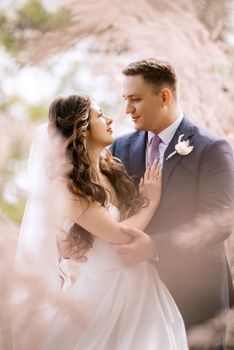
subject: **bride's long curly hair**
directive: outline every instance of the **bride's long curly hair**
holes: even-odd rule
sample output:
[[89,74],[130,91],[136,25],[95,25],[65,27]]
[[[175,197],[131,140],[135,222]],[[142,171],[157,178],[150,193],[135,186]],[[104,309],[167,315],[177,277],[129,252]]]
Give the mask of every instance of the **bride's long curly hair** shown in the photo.
[[[66,141],[66,150],[71,166],[68,175],[68,189],[75,195],[94,202],[97,201],[103,206],[108,205],[108,193],[98,181],[98,176],[95,170],[91,167],[91,163],[86,146],[86,141],[85,137],[86,131],[89,127],[91,99],[87,96],[79,95],[71,95],[65,98],[59,97],[52,101],[49,110],[49,120],[50,126],[55,127],[62,135]],[[117,158],[114,158],[109,150],[105,149],[105,154],[101,155],[99,163],[101,172],[109,179],[115,191],[122,219],[131,216],[141,208],[147,205],[147,201],[139,195],[133,180],[127,173],[124,167]],[[84,253],[88,248],[92,247],[93,241],[93,235],[85,230],[77,224],[74,224],[69,233],[70,244],[77,260],[84,258]]]

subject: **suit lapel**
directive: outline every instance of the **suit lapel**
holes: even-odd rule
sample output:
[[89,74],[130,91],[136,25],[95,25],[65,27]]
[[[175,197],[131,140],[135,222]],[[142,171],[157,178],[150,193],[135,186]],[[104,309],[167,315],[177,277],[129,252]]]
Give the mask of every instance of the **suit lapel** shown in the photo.
[[[166,159],[171,153],[175,151],[175,146],[178,142],[178,139],[180,135],[184,134],[182,141],[187,140],[193,135],[193,131],[194,127],[185,116],[176,131],[176,132],[167,148],[164,155],[163,166],[163,189],[164,191],[166,187],[175,167],[177,166],[184,156],[177,154],[176,154],[169,159],[167,161]],[[192,145],[191,138],[190,140],[190,145]]]
[[140,178],[144,175],[145,167],[145,151],[147,135],[147,132],[137,132],[136,134],[135,132],[133,139],[131,140],[129,154],[129,158],[131,173]]

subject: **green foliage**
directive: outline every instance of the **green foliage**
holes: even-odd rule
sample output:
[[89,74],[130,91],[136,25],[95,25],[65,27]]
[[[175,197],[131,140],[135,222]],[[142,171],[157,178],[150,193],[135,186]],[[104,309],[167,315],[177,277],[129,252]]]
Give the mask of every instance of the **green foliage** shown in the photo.
[[48,22],[49,16],[47,12],[42,5],[39,0],[29,0],[19,9],[18,10],[16,14],[16,26],[21,29],[31,28],[32,29],[38,29],[40,28]]
[[[21,7],[16,10],[15,14],[11,17],[7,15],[5,11],[0,11],[0,45],[2,45],[8,50],[13,53],[17,53],[24,49],[24,43],[30,34],[30,30],[33,31],[38,31],[44,33],[48,31],[59,30],[68,24],[70,20],[70,12],[67,8],[63,7],[52,13],[47,11],[43,6],[40,0],[27,0]],[[25,33],[28,33],[26,38]]]
[[58,9],[55,13],[48,13],[39,0],[29,0],[16,12],[16,27],[22,30],[27,29],[36,29],[43,32],[49,30],[54,30],[60,28],[68,23],[70,16],[70,11],[65,8]]
[[63,8],[58,9],[56,13],[50,14],[48,23],[47,24],[46,29],[49,30],[54,30],[58,28],[62,28],[66,26],[69,23],[70,19],[70,11],[66,8],[63,7]]
[[22,159],[24,155],[24,147],[21,139],[17,138],[12,143],[9,150],[8,158],[4,168],[3,166],[0,170],[0,175],[1,179],[0,188],[0,212],[2,211],[12,221],[18,224],[21,222],[24,209],[25,205],[25,201],[24,197],[21,193],[17,191],[17,197],[14,203],[10,202],[6,199],[2,193],[5,186],[9,182],[11,182],[16,173],[17,169],[19,169],[22,162]]
[[11,94],[12,95],[7,96],[4,94],[3,94],[1,99],[0,100],[0,109],[2,114],[6,114],[11,106],[16,103],[21,102],[21,98],[20,100],[19,96]]
[[22,152],[23,154],[22,146],[20,142],[20,140],[14,140],[14,141],[11,146],[9,154],[9,159],[14,160],[16,160],[17,161],[22,159]]
[[47,114],[47,109],[42,105],[32,105],[27,107],[27,115],[29,119],[33,122],[37,122],[42,120],[45,119],[45,118]]
[[8,202],[2,198],[0,198],[0,211],[1,211],[12,221],[17,224],[20,224],[22,220],[24,210],[25,206],[25,200],[22,200],[22,199],[15,203],[10,203]]
[[0,11],[0,26],[1,28],[6,24],[7,20],[6,14],[2,11]]
[[226,64],[226,66],[223,64],[217,64],[213,66],[213,68],[214,72],[221,76],[221,77],[226,78],[230,77],[231,73],[230,70]]
[[15,46],[16,42],[16,40],[12,32],[12,29],[10,25],[9,24],[6,14],[2,11],[0,11],[0,45],[6,46],[5,47],[9,50],[10,50]]
[[[0,169],[0,173],[1,179],[2,180],[6,183],[7,181],[11,179],[14,174],[13,170],[9,169],[9,167],[7,166],[5,167]],[[1,186],[0,188],[1,190]]]
[[15,45],[17,41],[16,40],[11,34],[5,31],[0,29],[0,44],[6,47],[6,49],[11,50]]

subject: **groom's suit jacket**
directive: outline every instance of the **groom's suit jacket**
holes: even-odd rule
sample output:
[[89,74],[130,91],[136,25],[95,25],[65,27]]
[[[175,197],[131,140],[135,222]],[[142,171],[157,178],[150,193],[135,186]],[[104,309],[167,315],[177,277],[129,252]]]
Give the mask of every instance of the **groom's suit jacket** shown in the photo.
[[[161,202],[146,230],[149,235],[155,240],[159,256],[157,268],[162,279],[170,291],[181,312],[187,327],[204,321],[212,317],[216,313],[229,307],[229,297],[233,292],[230,276],[230,271],[227,265],[224,249],[224,241],[232,232],[221,232],[207,247],[197,251],[189,251],[180,247],[174,243],[175,229],[179,231],[181,226],[191,223],[201,214],[219,211],[223,208],[233,208],[234,194],[234,167],[232,150],[229,144],[222,138],[212,135],[207,131],[192,124],[185,116],[165,152],[163,166],[163,185]],[[118,137],[111,146],[112,154],[123,162],[129,174],[134,177],[137,186],[145,170],[145,151],[147,139],[147,132],[140,131]],[[189,140],[189,144],[195,146],[190,154],[184,156],[176,154],[166,161],[167,156],[173,152],[178,141],[178,137],[184,133],[183,140]]]

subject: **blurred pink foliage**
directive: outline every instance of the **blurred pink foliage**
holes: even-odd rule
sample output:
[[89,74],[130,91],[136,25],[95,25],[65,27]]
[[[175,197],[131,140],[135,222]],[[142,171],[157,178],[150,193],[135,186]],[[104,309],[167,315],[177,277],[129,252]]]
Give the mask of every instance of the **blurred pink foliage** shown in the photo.
[[[170,0],[127,0],[99,0],[68,0],[65,5],[71,10],[71,22],[65,28],[49,31],[43,35],[35,32],[31,33],[27,32],[25,39],[25,50],[20,53],[19,60],[24,64],[43,65],[52,56],[63,52],[75,46],[81,39],[87,39],[89,47],[89,59],[93,64],[95,71],[111,76],[110,88],[117,93],[120,100],[121,69],[132,60],[144,57],[155,56],[168,60],[174,65],[178,74],[180,84],[179,88],[182,107],[193,121],[208,128],[215,133],[225,136],[234,147],[234,108],[233,104],[234,96],[234,47],[230,47],[222,36],[226,21],[227,1],[208,1],[193,1],[179,0],[175,2]],[[15,280],[11,279],[14,274],[12,264],[15,248],[18,229],[4,217],[0,216],[0,249],[2,264],[0,275],[2,279],[1,290],[0,347],[7,350],[11,348],[9,333],[9,325],[12,320],[16,322],[19,328],[29,326],[32,318],[41,314],[38,307],[48,291],[43,283],[43,278],[36,280],[29,276],[25,278],[19,275]],[[18,124],[9,120],[7,116],[2,114],[0,122],[0,136],[1,140],[0,155],[0,169],[2,170],[9,158],[11,148],[17,139],[26,154],[35,127],[29,121]],[[226,316],[221,316],[207,324],[201,334],[201,329],[196,329],[190,335],[191,345],[202,343],[204,347],[219,340],[220,331],[226,321]],[[17,308],[13,311],[10,298],[12,289],[18,284],[25,283],[31,295],[35,292],[35,298],[31,298],[25,308],[22,318],[14,318]],[[197,248],[205,242],[200,238],[198,230],[194,230],[194,240],[189,240],[187,235],[181,235],[178,244]],[[233,238],[226,244],[230,262],[234,272]],[[233,325],[233,310],[228,316],[228,321],[231,337],[234,344]],[[72,306],[68,301],[53,297],[57,300],[56,308],[61,302],[65,309],[72,310]],[[40,336],[39,323],[33,323],[31,328],[33,336]],[[207,239],[212,235],[212,221],[205,220],[205,227],[209,232]],[[23,341],[30,350],[31,343],[22,331]],[[45,287],[45,293],[38,285]],[[0,182],[1,190],[5,182]],[[213,222],[214,227],[218,222]]]

